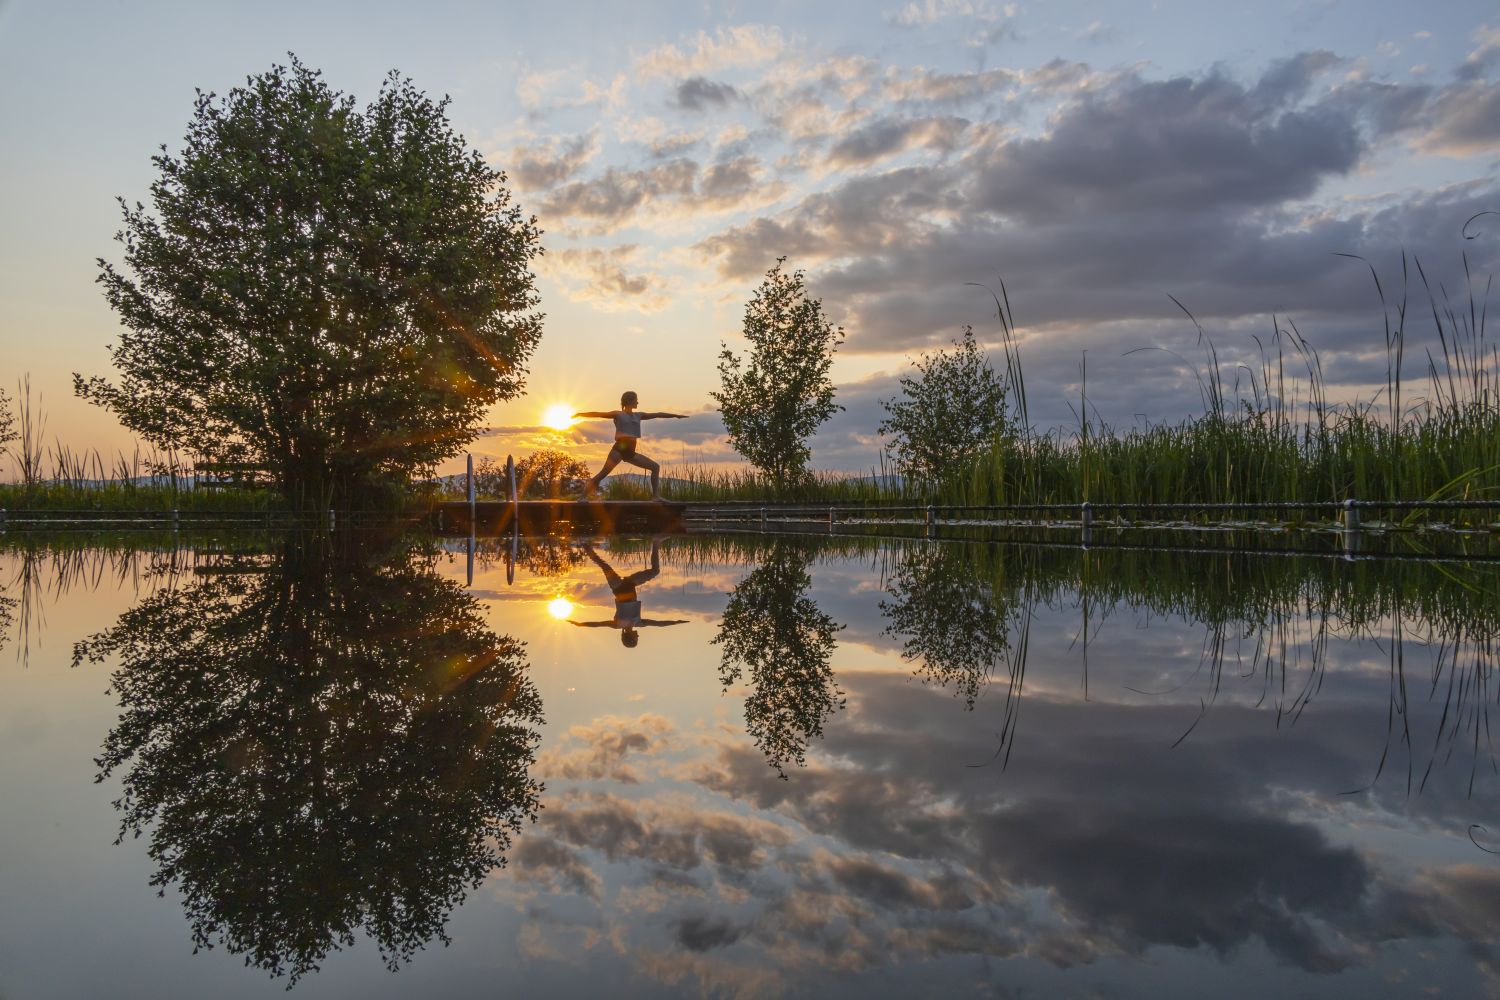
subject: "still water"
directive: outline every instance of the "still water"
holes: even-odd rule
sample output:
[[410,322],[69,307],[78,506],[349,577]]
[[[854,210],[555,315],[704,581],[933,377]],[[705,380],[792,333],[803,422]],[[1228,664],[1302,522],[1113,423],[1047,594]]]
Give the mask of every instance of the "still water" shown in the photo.
[[308,996],[609,995],[1481,996],[1500,993],[1500,789],[1490,714],[1500,714],[1498,564],[761,535],[482,540],[471,573],[464,543],[372,533],[316,537],[3,536],[0,548],[0,997]]

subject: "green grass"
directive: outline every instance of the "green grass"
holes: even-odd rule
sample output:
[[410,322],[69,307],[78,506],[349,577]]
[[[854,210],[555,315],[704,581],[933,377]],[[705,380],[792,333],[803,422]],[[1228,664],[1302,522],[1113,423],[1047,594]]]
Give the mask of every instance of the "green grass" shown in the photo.
[[[1116,428],[1100,420],[1083,391],[1075,409],[1077,425],[1043,432],[1031,424],[1015,324],[1004,288],[995,297],[1014,426],[968,467],[954,468],[944,482],[890,484],[883,459],[880,480],[820,472],[797,496],[777,496],[751,471],[670,470],[667,474],[687,481],[670,488],[673,498],[704,501],[785,500],[817,502],[908,501],[954,505],[1271,503],[1500,499],[1500,349],[1488,339],[1486,323],[1490,281],[1476,287],[1464,257],[1465,299],[1456,305],[1443,285],[1432,286],[1418,261],[1403,261],[1402,295],[1392,304],[1372,267],[1385,328],[1371,333],[1386,355],[1386,384],[1371,401],[1331,401],[1319,354],[1291,321],[1273,319],[1273,333],[1244,358],[1228,361],[1184,306],[1183,311],[1198,331],[1198,361],[1172,355],[1197,378],[1204,413],[1178,423]],[[1427,301],[1421,322],[1436,340],[1425,352],[1424,375],[1414,386],[1407,354],[1411,271],[1415,271]],[[631,498],[645,491],[620,482],[610,495]]]

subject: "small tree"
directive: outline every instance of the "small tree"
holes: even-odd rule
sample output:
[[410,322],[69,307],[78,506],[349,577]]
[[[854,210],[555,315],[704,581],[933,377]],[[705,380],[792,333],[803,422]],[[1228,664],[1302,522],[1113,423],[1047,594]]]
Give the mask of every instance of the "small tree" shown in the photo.
[[731,445],[768,479],[776,490],[796,489],[807,480],[810,449],[806,439],[840,407],[833,402],[834,386],[828,375],[834,352],[845,335],[824,317],[820,300],[808,297],[802,270],[783,274],[784,256],[777,261],[746,306],[742,332],[751,349],[743,362],[723,344],[718,367],[722,390],[710,394],[718,402]]
[[922,355],[915,365],[916,375],[901,377],[902,396],[881,402],[888,415],[879,426],[880,433],[891,436],[896,467],[904,476],[921,483],[941,485],[965,471],[999,434],[1007,433],[1006,386],[974,339],[972,328],[965,327],[962,339],[953,342],[953,348]]
[[518,491],[524,496],[536,496],[556,499],[573,490],[568,481],[587,480],[590,476],[590,470],[583,462],[555,449],[542,449],[520,460],[517,464]]
[[153,157],[159,175],[150,188],[153,210],[123,202],[124,269],[99,260],[105,295],[127,329],[111,352],[120,382],[75,376],[75,392],[115,413],[123,424],[164,449],[187,451],[207,460],[267,465],[294,505],[314,508],[345,501],[371,481],[407,478],[462,450],[491,404],[518,395],[542,326],[530,263],[541,251],[538,228],[510,203],[503,176],[451,129],[445,99],[435,102],[393,72],[365,110],[293,58],[290,69],[278,65],[222,98],[200,92],[181,152]]

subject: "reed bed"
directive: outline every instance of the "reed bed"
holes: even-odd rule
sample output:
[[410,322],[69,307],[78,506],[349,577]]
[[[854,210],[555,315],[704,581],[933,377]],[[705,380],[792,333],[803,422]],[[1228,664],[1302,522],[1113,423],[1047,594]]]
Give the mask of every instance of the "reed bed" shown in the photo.
[[[1101,419],[1088,400],[1085,376],[1072,427],[1039,431],[1032,425],[1015,323],[1004,285],[994,296],[1012,420],[979,459],[938,482],[907,482],[883,455],[880,468],[862,476],[817,472],[796,496],[777,495],[751,470],[712,470],[687,465],[666,471],[671,497],[690,501],[917,502],[962,506],[1021,504],[1237,504],[1490,499],[1500,498],[1500,348],[1487,336],[1487,309],[1492,280],[1475,281],[1464,255],[1462,297],[1456,303],[1445,286],[1431,282],[1419,261],[1403,257],[1400,296],[1390,301],[1375,269],[1369,269],[1382,312],[1386,383],[1371,400],[1332,401],[1321,357],[1292,321],[1274,316],[1270,336],[1227,358],[1187,308],[1177,303],[1197,331],[1196,360],[1165,350],[1195,380],[1202,398],[1203,414],[1180,422],[1116,427]],[[1416,316],[1411,302],[1416,288],[1422,293],[1422,378],[1412,379]],[[612,498],[645,497],[645,486],[624,480],[610,485]]]

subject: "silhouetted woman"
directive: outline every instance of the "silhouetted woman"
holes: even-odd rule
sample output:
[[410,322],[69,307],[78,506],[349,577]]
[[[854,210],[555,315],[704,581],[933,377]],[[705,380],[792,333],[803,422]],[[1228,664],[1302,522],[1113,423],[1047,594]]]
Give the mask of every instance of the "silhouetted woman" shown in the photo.
[[685,419],[686,415],[664,412],[637,412],[638,398],[636,392],[628,391],[621,396],[621,409],[610,411],[584,411],[573,414],[573,418],[613,419],[615,426],[615,440],[602,469],[589,480],[585,488],[585,496],[592,497],[597,496],[600,483],[621,461],[649,472],[653,500],[664,500],[659,488],[659,464],[636,452],[642,420],[661,418]]

